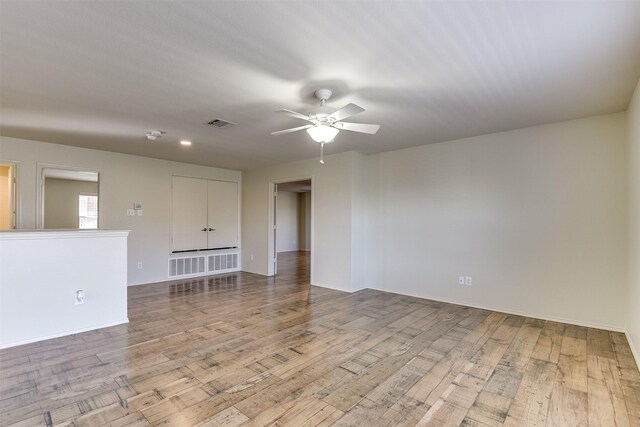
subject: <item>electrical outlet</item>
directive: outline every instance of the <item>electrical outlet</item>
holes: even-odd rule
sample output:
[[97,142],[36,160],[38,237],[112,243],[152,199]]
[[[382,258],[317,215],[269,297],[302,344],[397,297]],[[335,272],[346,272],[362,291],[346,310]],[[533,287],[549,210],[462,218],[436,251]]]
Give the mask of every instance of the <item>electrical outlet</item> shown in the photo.
[[459,276],[458,281],[459,285],[465,285],[465,277],[463,276]]
[[134,216],[135,214],[135,210],[133,209],[127,209],[127,216]]
[[84,294],[84,290],[77,290],[75,296],[75,304],[77,305],[84,304],[85,297]]
[[466,276],[465,279],[465,285],[470,286],[472,285],[472,277],[468,276]]
[[142,262],[138,262],[137,264],[137,268],[139,269],[143,269],[143,265]]
[[138,216],[142,216],[143,214],[143,210],[141,209],[137,210],[136,211]]
[[252,254],[250,256],[252,262],[254,259],[254,254]]

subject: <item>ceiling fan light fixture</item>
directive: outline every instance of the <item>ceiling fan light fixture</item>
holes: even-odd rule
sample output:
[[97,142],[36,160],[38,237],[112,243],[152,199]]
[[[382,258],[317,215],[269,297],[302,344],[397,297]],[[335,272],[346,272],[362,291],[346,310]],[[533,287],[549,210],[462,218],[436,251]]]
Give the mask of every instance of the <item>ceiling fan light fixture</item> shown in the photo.
[[333,141],[335,137],[339,132],[337,128],[327,125],[318,124],[312,127],[311,127],[306,130],[313,140],[319,143],[328,143]]

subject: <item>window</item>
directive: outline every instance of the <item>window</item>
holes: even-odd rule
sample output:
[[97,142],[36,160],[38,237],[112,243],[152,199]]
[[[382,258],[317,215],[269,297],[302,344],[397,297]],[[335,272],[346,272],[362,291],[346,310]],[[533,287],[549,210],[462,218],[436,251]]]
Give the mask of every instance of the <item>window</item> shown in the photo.
[[79,194],[79,229],[98,229],[98,195]]

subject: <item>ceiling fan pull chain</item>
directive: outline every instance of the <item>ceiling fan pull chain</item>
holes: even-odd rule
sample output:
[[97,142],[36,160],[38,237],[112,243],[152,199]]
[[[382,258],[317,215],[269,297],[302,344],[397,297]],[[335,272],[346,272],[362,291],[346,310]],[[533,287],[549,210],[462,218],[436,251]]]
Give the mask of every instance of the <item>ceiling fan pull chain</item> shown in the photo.
[[324,142],[320,144],[321,146],[321,154],[320,163],[323,164],[324,164],[323,152],[324,146]]

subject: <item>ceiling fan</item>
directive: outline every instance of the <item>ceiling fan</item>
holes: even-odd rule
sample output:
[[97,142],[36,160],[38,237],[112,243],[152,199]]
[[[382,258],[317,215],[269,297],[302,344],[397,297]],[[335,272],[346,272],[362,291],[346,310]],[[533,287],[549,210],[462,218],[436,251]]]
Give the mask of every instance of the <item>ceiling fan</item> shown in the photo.
[[323,150],[324,144],[333,142],[336,135],[342,130],[371,134],[375,134],[379,129],[381,125],[343,122],[343,120],[366,110],[355,104],[351,103],[337,110],[326,105],[326,101],[331,97],[332,91],[328,89],[318,89],[314,94],[320,101],[320,107],[314,112],[306,115],[293,111],[285,109],[276,111],[299,119],[303,119],[311,123],[306,125],[274,132],[270,133],[273,135],[279,135],[304,130],[309,134],[314,141],[320,143],[321,147],[321,158],[320,163],[324,163],[323,156]]

